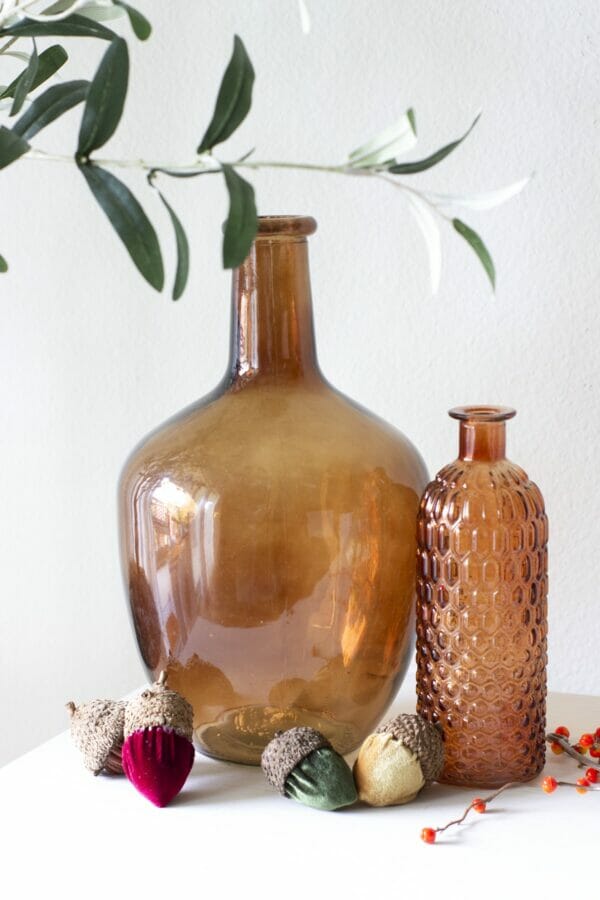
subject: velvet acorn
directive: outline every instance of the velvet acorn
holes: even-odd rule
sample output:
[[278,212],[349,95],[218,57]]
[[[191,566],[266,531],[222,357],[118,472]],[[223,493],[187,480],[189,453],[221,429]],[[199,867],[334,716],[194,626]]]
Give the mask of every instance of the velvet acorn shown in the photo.
[[84,764],[95,776],[104,771],[109,774],[123,774],[122,757],[122,748],[124,737],[125,702],[101,699],[97,699],[77,706],[70,700],[66,705],[71,718],[70,727],[72,739],[82,754]]
[[127,777],[137,790],[158,807],[164,807],[180,792],[191,770],[194,759],[194,750],[192,742],[193,724],[193,710],[188,701],[175,691],[169,690],[166,685],[166,673],[162,672],[158,681],[136,698],[127,704],[124,723],[123,768]]
[[263,751],[261,762],[262,769],[269,783],[283,795],[313,808],[332,811],[356,802],[357,794],[351,770],[341,755],[336,752],[326,738],[319,732],[309,727],[299,726],[276,734]]
[[372,806],[386,806],[403,804],[412,801],[424,786],[438,777],[443,767],[444,751],[442,735],[436,726],[417,715],[402,714],[380,727],[363,742],[354,766],[354,777],[360,800]]

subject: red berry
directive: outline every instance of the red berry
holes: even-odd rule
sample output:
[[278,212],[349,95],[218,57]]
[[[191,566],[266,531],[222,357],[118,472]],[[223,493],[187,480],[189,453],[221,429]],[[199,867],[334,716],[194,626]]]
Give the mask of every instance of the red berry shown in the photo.
[[596,758],[596,759],[600,758],[600,745],[598,745],[590,748],[589,753],[592,758]]
[[436,834],[435,830],[429,827],[427,827],[422,829],[421,834],[421,838],[425,843],[432,844],[436,841]]
[[576,788],[577,792],[581,794],[586,794],[586,788],[589,787],[589,781],[585,778],[578,778],[576,784],[581,786]]
[[599,770],[590,767],[586,770],[585,777],[591,784],[597,783],[600,776]]
[[553,776],[548,776],[543,779],[542,784],[542,789],[547,793],[551,793],[555,791],[558,786],[558,782]]
[[591,747],[594,743],[594,736],[590,733],[585,733],[581,735],[579,742],[581,746],[587,748]]
[[579,743],[580,744],[577,744],[573,745],[573,749],[578,753],[583,755],[587,754],[588,750],[588,747],[584,746]]
[[596,728],[594,735],[596,741],[600,742],[600,727]]
[[556,742],[552,742],[551,745],[551,749],[553,753],[558,755],[564,753],[564,749],[561,745]]
[[554,733],[555,733],[562,736],[569,739],[570,733],[569,729],[565,726],[560,726],[555,729]]
[[475,812],[480,813],[484,813],[486,810],[486,805],[485,801],[480,798],[477,798],[472,801],[472,808]]

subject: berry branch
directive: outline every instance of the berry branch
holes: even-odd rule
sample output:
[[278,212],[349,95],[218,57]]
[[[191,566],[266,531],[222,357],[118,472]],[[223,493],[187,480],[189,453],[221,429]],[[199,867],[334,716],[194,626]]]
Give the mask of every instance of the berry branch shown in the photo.
[[423,828],[421,832],[421,839],[426,843],[435,843],[437,835],[442,833],[449,828],[463,823],[471,811],[474,811],[481,814],[485,813],[488,804],[494,800],[505,791],[510,788],[522,786],[522,782],[509,782],[504,785],[488,796],[484,798],[476,798],[471,801],[460,818],[450,821],[446,825],[435,828]]

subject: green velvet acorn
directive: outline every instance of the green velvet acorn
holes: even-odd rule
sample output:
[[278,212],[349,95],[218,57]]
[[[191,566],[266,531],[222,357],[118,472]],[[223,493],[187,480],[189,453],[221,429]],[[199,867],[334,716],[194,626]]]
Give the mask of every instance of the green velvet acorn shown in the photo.
[[263,752],[261,760],[262,769],[269,783],[283,795],[313,808],[331,811],[353,804],[358,798],[352,772],[344,759],[333,748],[327,739],[319,732],[309,727],[299,726],[276,734]]

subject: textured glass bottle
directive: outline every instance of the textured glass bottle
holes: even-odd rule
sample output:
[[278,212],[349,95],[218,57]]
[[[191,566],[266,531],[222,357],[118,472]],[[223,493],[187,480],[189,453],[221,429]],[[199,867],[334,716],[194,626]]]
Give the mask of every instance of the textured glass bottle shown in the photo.
[[250,256],[233,275],[232,351],[228,373],[214,392],[174,417],[142,442],[125,465],[120,487],[122,557],[135,629],[144,660],[153,675],[166,666],[170,684],[181,691],[195,706],[195,741],[206,753],[235,761],[255,763],[275,731],[303,723],[319,728],[344,754],[357,746],[379,719],[394,696],[410,653],[415,590],[415,518],[427,476],[420,456],[400,433],[338,393],[324,379],[316,360],[308,269],[307,235],[316,230],[314,219],[297,217],[262,218]]
[[417,680],[418,712],[443,727],[446,759],[441,780],[449,783],[495,787],[510,781],[528,781],[543,769],[545,754],[546,645],[547,627],[547,522],[542,495],[524,471],[505,458],[505,421],[515,415],[514,410],[500,407],[462,407],[451,410],[449,415],[460,420],[460,458],[441,470],[425,491],[418,516],[417,631]]

